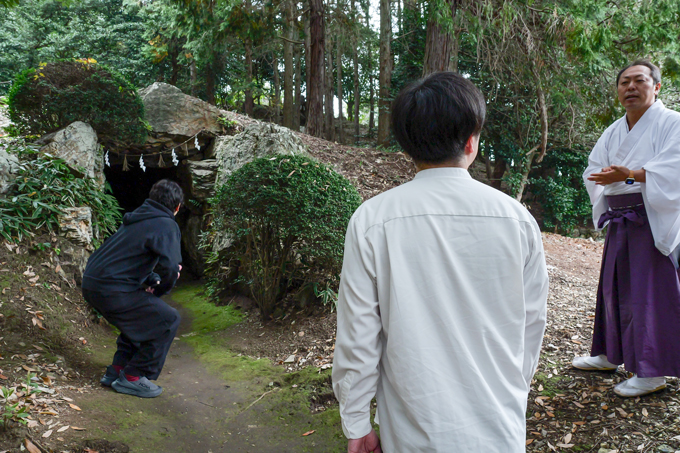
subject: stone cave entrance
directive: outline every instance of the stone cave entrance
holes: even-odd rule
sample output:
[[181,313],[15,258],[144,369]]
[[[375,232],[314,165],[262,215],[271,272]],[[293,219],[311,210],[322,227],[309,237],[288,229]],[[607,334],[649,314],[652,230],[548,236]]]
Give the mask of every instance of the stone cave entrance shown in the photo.
[[132,168],[128,171],[122,171],[122,165],[113,165],[110,167],[105,167],[104,174],[111,187],[113,194],[125,212],[131,212],[140,206],[148,196],[153,185],[158,181],[164,179],[169,179],[177,182],[182,185],[178,175],[178,167],[156,168],[147,167],[145,172],[138,168]]
[[[161,168],[148,166],[144,172],[138,167],[133,166],[127,171],[122,170],[122,165],[111,164],[111,167],[104,167],[104,175],[111,188],[113,195],[118,201],[124,213],[132,212],[146,200],[153,185],[160,180],[169,179],[178,183],[184,192],[185,204],[189,199],[189,194],[187,184],[182,178],[178,166],[172,166]],[[191,258],[192,254],[185,249],[186,245],[185,234],[187,222],[191,212],[183,205],[176,217],[183,235],[182,245],[183,267],[194,277],[200,276],[202,272],[196,267]]]

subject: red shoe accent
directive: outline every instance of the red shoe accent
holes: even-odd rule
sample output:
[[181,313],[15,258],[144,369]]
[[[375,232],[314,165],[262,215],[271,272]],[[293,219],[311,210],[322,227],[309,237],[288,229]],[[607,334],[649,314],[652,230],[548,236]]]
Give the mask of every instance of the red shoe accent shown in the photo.
[[126,374],[125,375],[125,376],[128,382],[135,382],[139,380],[141,378],[138,376],[133,376]]

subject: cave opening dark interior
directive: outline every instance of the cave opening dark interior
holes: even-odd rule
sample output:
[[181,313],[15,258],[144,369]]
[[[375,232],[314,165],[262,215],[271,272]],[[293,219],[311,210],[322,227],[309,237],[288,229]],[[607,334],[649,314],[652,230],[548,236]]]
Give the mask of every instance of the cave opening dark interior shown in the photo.
[[[113,195],[118,201],[125,214],[131,212],[143,204],[147,198],[152,187],[157,181],[164,179],[169,179],[175,181],[182,187],[185,192],[185,201],[188,199],[187,194],[178,172],[178,167],[174,166],[163,168],[157,168],[147,167],[145,171],[134,167],[127,171],[122,171],[122,165],[113,165],[110,167],[105,167],[104,172],[105,177],[111,188]],[[176,217],[180,230],[184,231],[184,226],[188,217],[189,212],[186,208],[182,207]],[[186,257],[185,245],[183,241],[182,246],[182,256]],[[185,266],[192,274],[194,270]]]
[[180,183],[177,173],[177,167],[174,166],[165,168],[153,168],[147,167],[145,172],[138,168],[132,168],[128,171],[122,171],[122,166],[117,165],[109,167],[105,167],[104,172],[106,179],[111,187],[113,194],[118,201],[125,213],[133,211],[140,206],[148,196],[153,185],[158,181],[164,179],[169,179]]

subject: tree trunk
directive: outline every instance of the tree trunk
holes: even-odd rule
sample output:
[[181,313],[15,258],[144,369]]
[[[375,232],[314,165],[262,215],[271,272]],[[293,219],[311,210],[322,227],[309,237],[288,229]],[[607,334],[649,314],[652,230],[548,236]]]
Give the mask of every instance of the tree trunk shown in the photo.
[[286,36],[289,40],[284,40],[283,44],[284,50],[284,64],[285,68],[284,77],[284,93],[283,116],[283,127],[293,128],[293,109],[294,105],[293,90],[293,74],[294,70],[293,63],[293,52],[294,52],[292,40],[294,39],[294,0],[286,0]]
[[278,68],[278,59],[274,56],[272,65],[273,65],[274,91],[274,99],[272,105],[274,109],[274,122],[280,125],[281,103],[281,97],[280,76]]
[[301,55],[301,48],[298,44],[294,49],[294,61],[295,69],[294,73],[295,77],[294,86],[295,90],[294,97],[293,120],[293,130],[300,131],[301,101],[301,66],[302,62]]
[[[353,103],[354,110],[353,114],[354,126],[354,138],[353,143],[357,142],[359,138],[360,132],[359,114],[360,108],[359,76],[359,70],[358,47],[357,37],[355,34],[353,41],[354,45],[353,60],[353,82],[354,86]],[[354,19],[357,15],[356,3],[353,0],[352,5],[352,10],[354,13]]]
[[526,185],[528,181],[529,174],[531,170],[534,158],[538,149],[540,145],[531,149],[526,155],[526,156],[522,172],[522,176],[519,187],[515,196],[516,200],[521,202]]
[[326,81],[325,104],[324,106],[325,110],[325,125],[326,131],[325,138],[330,141],[335,141],[334,126],[333,85],[333,42],[331,37],[329,35],[327,43],[326,62],[327,62],[326,71]]
[[309,0],[310,45],[308,75],[307,123],[306,131],[310,135],[317,137],[321,137],[323,132],[323,109],[322,98],[324,90],[324,62],[325,28],[324,7],[323,0]]
[[252,48],[252,43],[250,39],[246,39],[245,44],[245,54],[246,76],[246,81],[247,85],[245,91],[244,110],[246,115],[252,116],[254,111],[254,103],[251,85],[253,80],[253,71]]
[[169,45],[169,50],[168,52],[170,56],[171,66],[171,72],[170,85],[176,86],[179,74],[181,67],[178,60],[180,49],[179,45],[176,38],[172,38]]
[[390,135],[391,101],[391,79],[393,62],[391,52],[391,41],[392,37],[390,0],[380,0],[380,60],[379,89],[379,104],[378,135],[377,144],[380,146],[388,146]]
[[337,76],[336,80],[337,86],[337,96],[339,105],[338,124],[338,143],[344,143],[343,104],[342,106],[343,100],[342,73],[342,63],[341,59],[342,55],[342,48],[341,43],[338,37],[337,47],[336,54],[337,52],[336,66]]
[[[432,17],[428,20],[423,68],[423,76],[436,72],[452,70],[452,61],[454,53],[457,60],[457,51],[458,47],[457,36],[446,26],[437,21],[435,14],[431,14]],[[452,21],[455,16],[457,7],[459,0],[445,0],[446,6],[446,13],[450,15]],[[454,67],[457,68],[457,61]]]
[[[367,69],[369,86],[369,113],[368,136],[372,138],[375,125],[375,106],[374,87],[372,63],[373,62],[372,55],[372,48],[369,42],[368,49]],[[365,12],[366,26],[370,29],[370,11],[369,2],[366,2],[365,7]]]
[[494,165],[493,176],[491,182],[491,186],[498,190],[501,190],[502,179],[506,171],[507,167],[507,162],[503,159],[497,156]]
[[206,101],[210,104],[215,105],[215,77],[214,68],[215,64],[214,61],[210,61],[208,65],[206,65],[205,72]]
[[197,74],[197,70],[196,66],[195,59],[191,58],[190,69],[190,93],[192,97],[196,97]]

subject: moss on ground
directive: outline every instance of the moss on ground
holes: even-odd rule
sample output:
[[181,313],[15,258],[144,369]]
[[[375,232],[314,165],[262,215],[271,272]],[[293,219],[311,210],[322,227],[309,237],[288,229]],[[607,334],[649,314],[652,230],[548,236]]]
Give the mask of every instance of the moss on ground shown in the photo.
[[[228,349],[228,338],[225,330],[243,319],[241,313],[230,306],[216,306],[207,299],[201,285],[188,285],[173,292],[172,298],[190,312],[192,317],[192,332],[181,338],[193,347],[196,354],[209,370],[228,382],[239,382],[247,386],[253,395],[253,401],[261,395],[266,394],[261,400],[251,406],[243,404],[238,412],[227,416],[226,421],[246,413],[257,425],[269,428],[268,435],[274,443],[297,438],[301,443],[298,451],[340,451],[346,448],[346,441],[342,433],[339,412],[337,404],[327,406],[313,414],[311,409],[313,401],[322,402],[332,396],[330,370],[322,371],[314,367],[308,367],[293,373],[286,373],[284,368],[274,365],[267,359],[257,359],[235,354]],[[314,430],[314,435],[300,439],[301,434]]]

